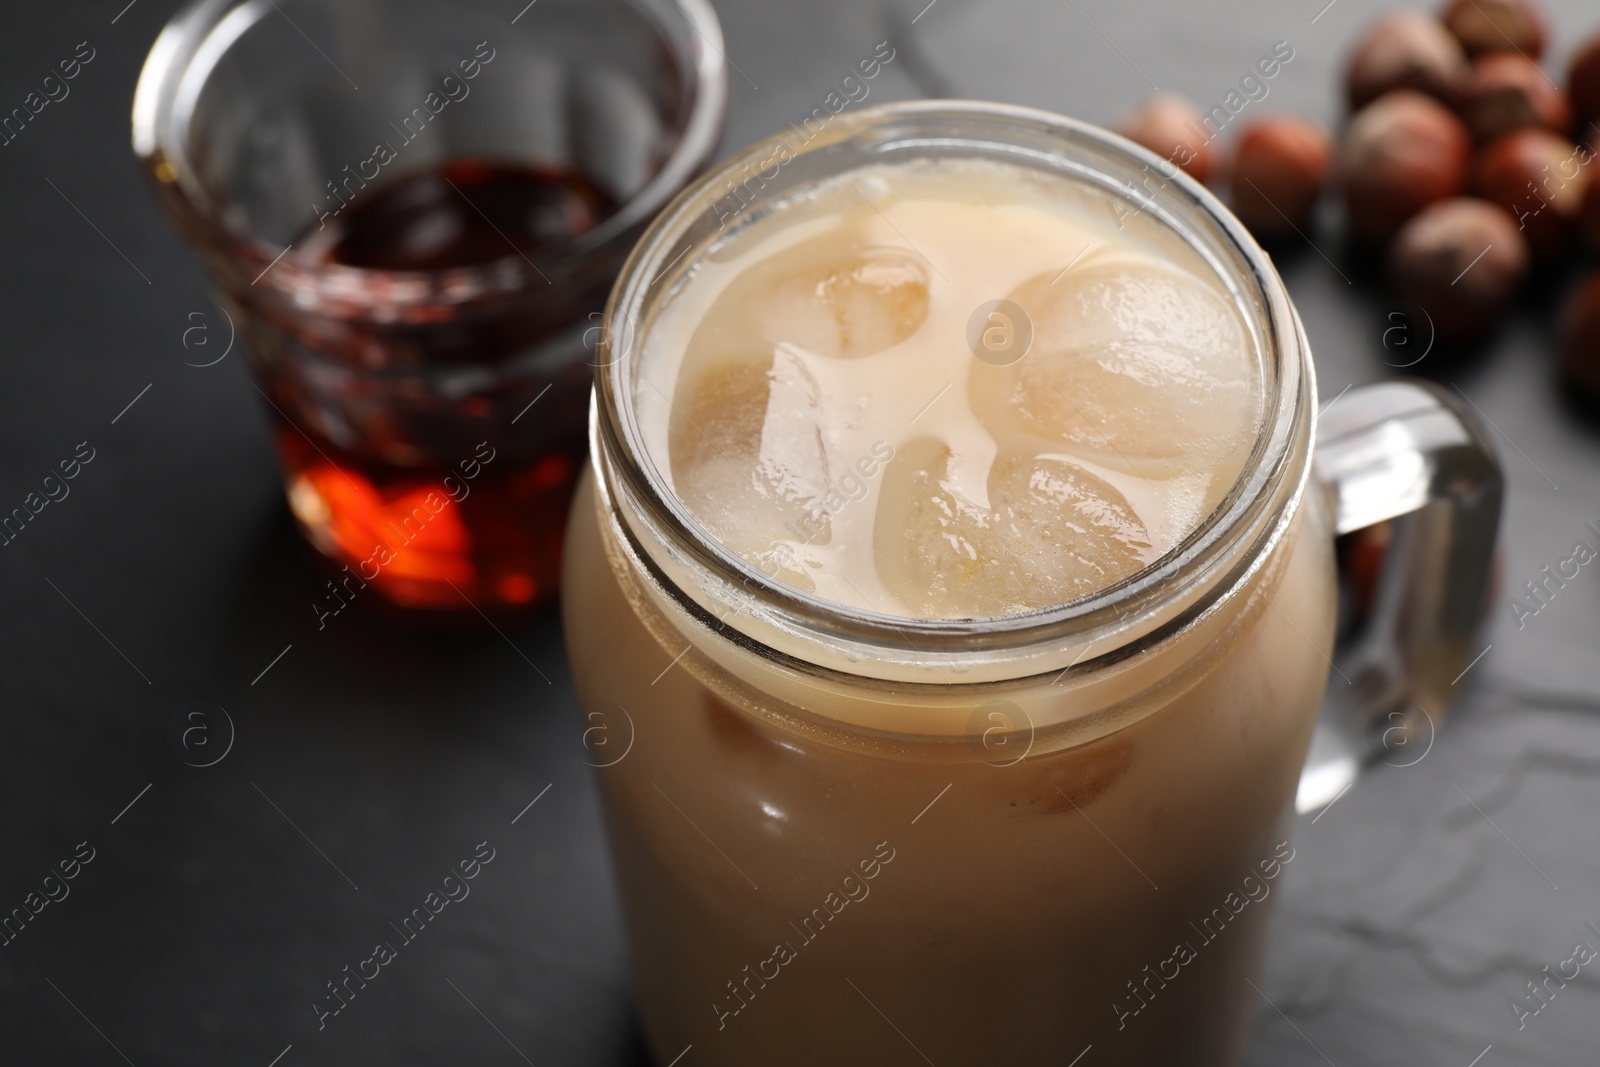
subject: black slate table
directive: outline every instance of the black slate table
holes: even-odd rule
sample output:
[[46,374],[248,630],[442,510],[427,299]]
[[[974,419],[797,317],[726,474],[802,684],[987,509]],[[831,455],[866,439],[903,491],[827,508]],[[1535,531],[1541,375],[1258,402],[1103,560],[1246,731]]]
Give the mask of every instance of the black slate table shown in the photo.
[[[643,1064],[617,903],[554,612],[497,630],[473,616],[450,626],[409,626],[360,602],[318,632],[310,605],[323,579],[290,525],[260,406],[238,358],[196,368],[194,326],[221,329],[196,262],[161,219],[128,147],[128,103],[143,56],[174,5],[160,0],[11,5],[0,17],[0,101],[7,109],[85,40],[95,56],[62,99],[0,151],[0,507],[20,503],[62,459],[93,451],[70,490],[0,552],[0,913],[48,891],[58,897],[0,951],[0,1064]],[[1413,368],[1460,388],[1493,422],[1508,470],[1506,586],[1455,716],[1414,766],[1381,769],[1297,831],[1298,856],[1286,876],[1249,1065],[1587,1064],[1600,1037],[1600,968],[1588,968],[1520,1021],[1510,1003],[1600,926],[1600,573],[1586,568],[1534,617],[1517,620],[1508,596],[1571,551],[1600,513],[1600,442],[1593,423],[1561,403],[1551,341],[1558,286],[1545,284],[1480,356]],[[940,94],[1033,104],[1105,123],[1154,84],[1215,103],[1258,56],[1285,39],[1296,53],[1255,110],[1289,108],[1336,121],[1336,72],[1351,38],[1381,6],[1371,0],[1210,0],[1181,4],[1055,0],[719,0],[734,72],[727,150],[809,113],[856,60],[887,39],[898,57],[872,85],[872,101]],[[1382,294],[1327,229],[1314,247],[1286,247],[1279,259],[1313,340],[1324,396],[1395,373]],[[494,851],[464,899],[452,905],[321,1031],[313,1001],[482,842]],[[168,733],[190,700],[224,706],[236,731],[225,757],[205,768],[180,761]],[[1567,43],[1600,13],[1563,0],[1554,18]],[[76,878],[45,882],[64,863]]]

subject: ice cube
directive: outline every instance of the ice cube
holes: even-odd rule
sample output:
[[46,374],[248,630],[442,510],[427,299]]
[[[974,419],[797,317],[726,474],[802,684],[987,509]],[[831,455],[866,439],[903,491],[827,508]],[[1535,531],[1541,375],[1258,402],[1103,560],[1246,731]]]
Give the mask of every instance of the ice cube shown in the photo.
[[702,322],[695,339],[716,352],[742,351],[769,354],[780,344],[791,344],[809,353],[830,358],[854,359],[877,354],[907,339],[924,323],[928,309],[927,268],[920,258],[905,250],[870,246],[859,239],[852,228],[844,228],[807,241],[753,267],[733,282],[719,297]]
[[886,471],[874,529],[875,558],[880,577],[911,614],[929,617],[994,617],[1057,605],[1094,593],[1135,573],[1153,553],[1145,525],[1120,493],[1106,481],[1059,456],[1002,450],[992,465],[987,482],[989,507],[982,507],[961,496],[949,483],[952,454],[942,441],[922,437],[899,450]]
[[834,263],[793,276],[777,288],[777,300],[784,306],[830,319],[831,335],[818,351],[839,358],[853,359],[872,355],[899,344],[916,331],[927,317],[928,289],[923,266],[911,254],[895,249],[866,249]]
[[1010,366],[993,366],[974,359],[968,386],[976,412],[998,435],[1009,425],[1063,443],[1075,454],[1153,478],[1211,469],[1253,439],[1257,420],[1253,358],[1239,314],[1219,293],[1184,272],[1152,262],[1114,262],[1078,266],[1061,275],[1045,272],[1020,285],[1009,297],[1031,318],[1034,339],[1027,355]]
[[731,549],[766,569],[779,540],[826,543],[830,535],[828,517],[818,504],[828,485],[828,462],[817,424],[818,386],[797,356],[785,348],[766,359],[699,359],[687,361],[679,378],[668,428],[672,474],[679,497],[710,532]]
[[863,246],[845,229],[815,238],[745,271],[718,296],[688,342],[672,400],[667,439],[674,484],[680,498],[715,537],[758,567],[808,590],[814,585],[795,546],[830,542],[830,518],[821,501],[829,493],[830,471],[820,409],[820,387],[810,367],[818,360],[853,359],[879,353],[914,334],[926,316],[928,295],[923,265],[909,252]]

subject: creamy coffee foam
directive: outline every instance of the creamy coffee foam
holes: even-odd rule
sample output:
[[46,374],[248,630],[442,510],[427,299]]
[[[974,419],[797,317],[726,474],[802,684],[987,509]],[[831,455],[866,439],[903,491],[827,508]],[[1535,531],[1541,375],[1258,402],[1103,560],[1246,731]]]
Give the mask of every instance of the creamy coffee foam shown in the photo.
[[1221,283],[1194,255],[1180,255],[1156,221],[1122,211],[1124,226],[1097,195],[1066,180],[994,163],[926,162],[855,170],[775,209],[696,265],[648,329],[635,389],[647,450],[675,493],[714,537],[764,572],[837,603],[907,617],[993,617],[1054,606],[1104,589],[1158,559],[1196,528],[1229,491],[1254,443],[1261,412],[1260,370],[1242,319]]

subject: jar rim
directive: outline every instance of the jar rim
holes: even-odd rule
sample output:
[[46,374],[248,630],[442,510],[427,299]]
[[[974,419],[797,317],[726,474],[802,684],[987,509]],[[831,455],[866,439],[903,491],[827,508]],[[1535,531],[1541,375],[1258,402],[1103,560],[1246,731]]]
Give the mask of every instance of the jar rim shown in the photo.
[[[168,207],[238,264],[241,271],[292,298],[312,292],[331,294],[344,306],[370,301],[372,311],[387,315],[404,306],[470,302],[495,293],[520,293],[525,282],[549,283],[537,266],[516,254],[480,264],[435,271],[388,270],[337,264],[308,267],[282,258],[283,252],[255,234],[241,234],[222,223],[221,212],[192,166],[185,136],[194,101],[183,104],[181,88],[198,62],[213,66],[254,23],[275,9],[267,0],[192,0],[168,20],[143,63],[134,96],[131,119],[132,147],[162,189],[172,192]],[[643,186],[584,236],[580,245],[563,247],[545,266],[553,270],[600,255],[619,256],[645,224],[709,162],[719,143],[728,109],[727,69],[721,25],[709,0],[669,0],[678,13],[676,22],[647,0],[627,0],[675,51],[683,81],[684,113],[667,156]]]
[[[717,618],[702,591],[685,589],[668,571],[726,585],[737,612],[762,617],[764,631],[797,634],[847,650],[893,657],[913,649],[906,662],[933,666],[978,652],[1005,653],[1027,648],[1066,651],[1079,647],[1085,667],[1144,637],[1171,633],[1173,612],[1158,620],[1159,607],[1182,601],[1185,623],[1244,583],[1284,534],[1310,475],[1309,443],[1315,422],[1316,386],[1303,326],[1268,255],[1213,194],[1165,160],[1117,135],[1070,117],[1021,106],[978,101],[922,100],[873,106],[837,115],[793,156],[875,134],[905,133],[893,145],[920,143],[1028,151],[1023,140],[1042,140],[1060,153],[1053,162],[1079,177],[1096,176],[1095,167],[1114,160],[1128,172],[1157,170],[1165,182],[1155,191],[1098,171],[1102,186],[1155,215],[1210,261],[1224,283],[1236,284],[1257,301],[1265,398],[1257,443],[1232,489],[1209,517],[1168,553],[1121,581],[1060,605],[988,618],[913,618],[864,609],[816,596],[768,575],[720,544],[675,496],[646,444],[634,410],[633,374],[652,313],[665,304],[691,265],[716,245],[708,241],[695,257],[679,244],[709,212],[716,213],[719,189],[795,140],[796,128],[779,133],[727,159],[680,194],[646,231],[621,271],[606,308],[591,415],[591,457],[603,506],[620,496],[642,529],[623,524],[631,554],[655,571],[654,579],[702,621]],[[1197,245],[1202,228],[1240,267],[1231,279],[1219,260]],[[965,124],[986,133],[986,142],[939,132]]]

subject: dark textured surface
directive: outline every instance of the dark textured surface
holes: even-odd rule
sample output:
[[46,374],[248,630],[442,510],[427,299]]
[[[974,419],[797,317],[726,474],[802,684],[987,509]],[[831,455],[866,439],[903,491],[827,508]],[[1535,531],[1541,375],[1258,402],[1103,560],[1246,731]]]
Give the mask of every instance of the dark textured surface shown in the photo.
[[[201,320],[224,332],[193,259],[158,214],[127,146],[127,111],[139,65],[171,4],[98,2],[13,6],[0,16],[0,105],[9,110],[84,39],[97,51],[64,100],[50,105],[0,156],[0,324],[0,510],[16,505],[85,440],[96,458],[1,556],[0,911],[10,911],[85,840],[95,858],[0,956],[0,1063],[267,1064],[292,1044],[282,1064],[641,1064],[629,979],[596,804],[553,614],[495,631],[476,617],[433,631],[404,626],[362,601],[317,632],[310,604],[322,581],[285,513],[257,398],[236,355],[205,370],[182,334]],[[1600,970],[1587,969],[1519,1032],[1509,999],[1600,925],[1600,689],[1600,579],[1586,569],[1520,630],[1503,595],[1459,711],[1421,763],[1374,773],[1298,835],[1299,856],[1287,876],[1250,1065],[1471,1064],[1566,1064],[1594,1060]],[[1335,75],[1343,48],[1380,5],[1362,0],[1173,4],[968,0],[902,4],[720,0],[734,72],[729,148],[811,111],[850,64],[889,37],[898,57],[873,84],[871,101],[935,94],[999,98],[1107,121],[1155,82],[1211,102],[1279,38],[1297,50],[1259,110],[1290,107],[1335,119]],[[1508,591],[1564,557],[1599,512],[1596,431],[1558,403],[1550,333],[1556,286],[1549,283],[1479,359],[1418,367],[1464,390],[1501,431],[1510,484],[1506,525]],[[1386,375],[1383,302],[1329,236],[1287,251],[1279,257],[1315,346],[1324,396]],[[484,840],[497,851],[471,888],[320,1033],[312,1002]],[[166,742],[171,713],[196,698],[224,705],[238,730],[232,751],[213,767],[184,766]],[[1554,12],[1567,41],[1593,16],[1574,0]]]

